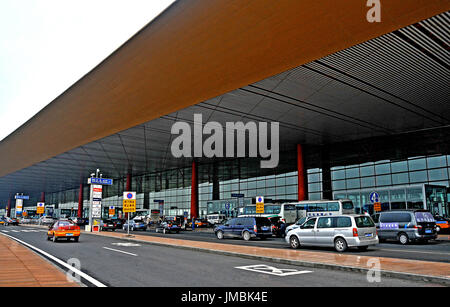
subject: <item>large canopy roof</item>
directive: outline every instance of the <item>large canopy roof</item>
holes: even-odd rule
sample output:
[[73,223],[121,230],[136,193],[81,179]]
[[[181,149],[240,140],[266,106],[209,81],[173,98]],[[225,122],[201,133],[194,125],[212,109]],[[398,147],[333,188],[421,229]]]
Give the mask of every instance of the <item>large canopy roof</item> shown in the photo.
[[449,1],[396,1],[383,3],[382,23],[368,23],[365,17],[368,8],[360,1],[255,1],[247,3],[228,1],[176,2],[114,53],[35,116],[0,143],[0,199],[6,199],[16,192],[36,193],[58,191],[75,187],[95,169],[100,168],[106,177],[124,177],[127,172],[143,173],[187,165],[187,160],[173,158],[170,153],[171,125],[178,120],[192,122],[194,113],[202,113],[204,121],[280,121],[281,145],[301,143],[319,145],[448,126],[450,122],[449,94],[449,25]]

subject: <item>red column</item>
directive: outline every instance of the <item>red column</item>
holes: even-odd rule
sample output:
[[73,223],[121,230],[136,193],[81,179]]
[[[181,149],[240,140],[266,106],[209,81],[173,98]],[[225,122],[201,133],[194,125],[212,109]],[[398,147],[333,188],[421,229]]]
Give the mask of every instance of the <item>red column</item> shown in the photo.
[[79,191],[78,204],[78,209],[77,216],[78,218],[82,218],[83,212],[83,185],[84,184],[80,183]]
[[195,161],[193,161],[192,164],[191,188],[191,218],[197,218],[198,216],[198,185],[197,170],[197,166]]
[[7,214],[6,212],[7,217],[11,217],[11,198],[9,198],[8,201]]
[[40,202],[44,202],[45,204],[45,192],[41,192],[41,195]]
[[299,144],[297,144],[297,160],[298,180],[298,201],[307,200],[305,181],[305,173],[304,168],[303,157],[302,146]]

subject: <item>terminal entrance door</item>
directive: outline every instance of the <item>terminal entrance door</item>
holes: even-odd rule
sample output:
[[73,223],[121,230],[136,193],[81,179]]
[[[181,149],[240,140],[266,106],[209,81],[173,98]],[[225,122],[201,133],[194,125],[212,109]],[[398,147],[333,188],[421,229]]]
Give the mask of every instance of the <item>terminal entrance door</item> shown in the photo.
[[425,185],[426,208],[430,211],[432,215],[437,215],[447,217],[449,217],[449,210],[447,200],[447,189],[445,186],[441,186]]

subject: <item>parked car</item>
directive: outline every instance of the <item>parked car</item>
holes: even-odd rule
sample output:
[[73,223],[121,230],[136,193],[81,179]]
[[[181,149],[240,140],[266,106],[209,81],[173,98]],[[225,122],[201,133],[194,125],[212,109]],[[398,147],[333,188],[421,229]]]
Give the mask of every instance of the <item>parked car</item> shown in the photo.
[[0,225],[5,225],[6,218],[4,217],[0,217]]
[[306,222],[295,229],[290,230],[287,234],[285,240],[291,247],[295,249],[301,246],[315,246],[334,247],[337,252],[344,252],[350,247],[356,247],[361,250],[365,250],[369,247],[379,243],[375,224],[369,216],[364,215],[348,214],[349,215],[316,217],[309,218]]
[[114,218],[110,220],[114,223],[115,229],[122,229],[123,226],[126,221],[127,220],[122,219]]
[[56,222],[57,220],[58,219],[48,216],[44,216],[39,219],[40,224],[45,225],[50,225]]
[[272,236],[271,221],[266,217],[238,217],[229,220],[223,224],[216,227],[214,231],[218,239],[222,239],[226,237],[240,237],[247,241],[254,237],[265,239]]
[[434,218],[436,222],[436,230],[438,233],[441,232],[446,232],[450,230],[450,219],[440,216],[434,216]]
[[15,226],[19,225],[19,221],[15,218],[11,218],[7,217],[6,216],[4,225],[6,226],[11,225],[15,225]]
[[89,225],[89,218],[77,218],[76,220],[76,224],[79,226]]
[[69,220],[56,220],[50,227],[49,225],[49,229],[47,233],[47,240],[51,240],[54,242],[61,238],[65,238],[69,240],[73,238],[75,242],[79,242],[80,232],[80,227]]
[[[144,221],[140,220],[130,220],[129,229],[132,231],[137,230],[141,230],[145,231],[147,229],[147,225]],[[122,229],[126,231],[128,230],[128,221],[127,221],[123,224]]]
[[299,218],[295,223],[290,225],[286,227],[285,231],[285,235],[286,234],[290,231],[298,228],[306,222],[310,217],[306,216]]
[[379,239],[383,241],[386,240],[395,240],[404,245],[412,241],[426,241],[437,238],[436,222],[430,212],[425,210],[395,210],[393,211],[382,211],[379,216],[377,226]]
[[100,226],[102,231],[106,231],[110,230],[115,231],[117,228],[114,222],[110,219],[103,219],[101,224]]
[[182,222],[181,218],[173,217],[167,217],[167,218],[156,226],[155,232],[169,233],[175,231],[173,232],[179,233],[180,229],[181,231]]

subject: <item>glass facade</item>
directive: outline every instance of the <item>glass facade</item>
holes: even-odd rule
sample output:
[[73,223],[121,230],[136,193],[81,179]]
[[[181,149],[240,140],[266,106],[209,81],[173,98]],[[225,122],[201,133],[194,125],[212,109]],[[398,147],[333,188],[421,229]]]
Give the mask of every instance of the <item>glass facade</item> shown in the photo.
[[[440,192],[433,192],[437,195],[438,202],[443,202],[447,199],[446,190],[450,185],[450,156],[441,155],[437,156],[429,156],[413,157],[400,161],[394,161],[386,160],[354,165],[335,167],[331,168],[333,198],[348,198],[352,200],[360,212],[367,209],[373,210],[367,206],[371,203],[368,197],[371,192],[376,191],[380,196],[380,200],[383,210],[389,209],[418,209],[424,207],[424,199],[429,199],[424,197],[423,184],[434,186],[442,186],[445,188],[438,188]],[[435,209],[436,213],[443,214],[449,214],[444,208],[449,206],[443,206],[443,209]],[[427,209],[431,209],[431,204],[428,204]]]

